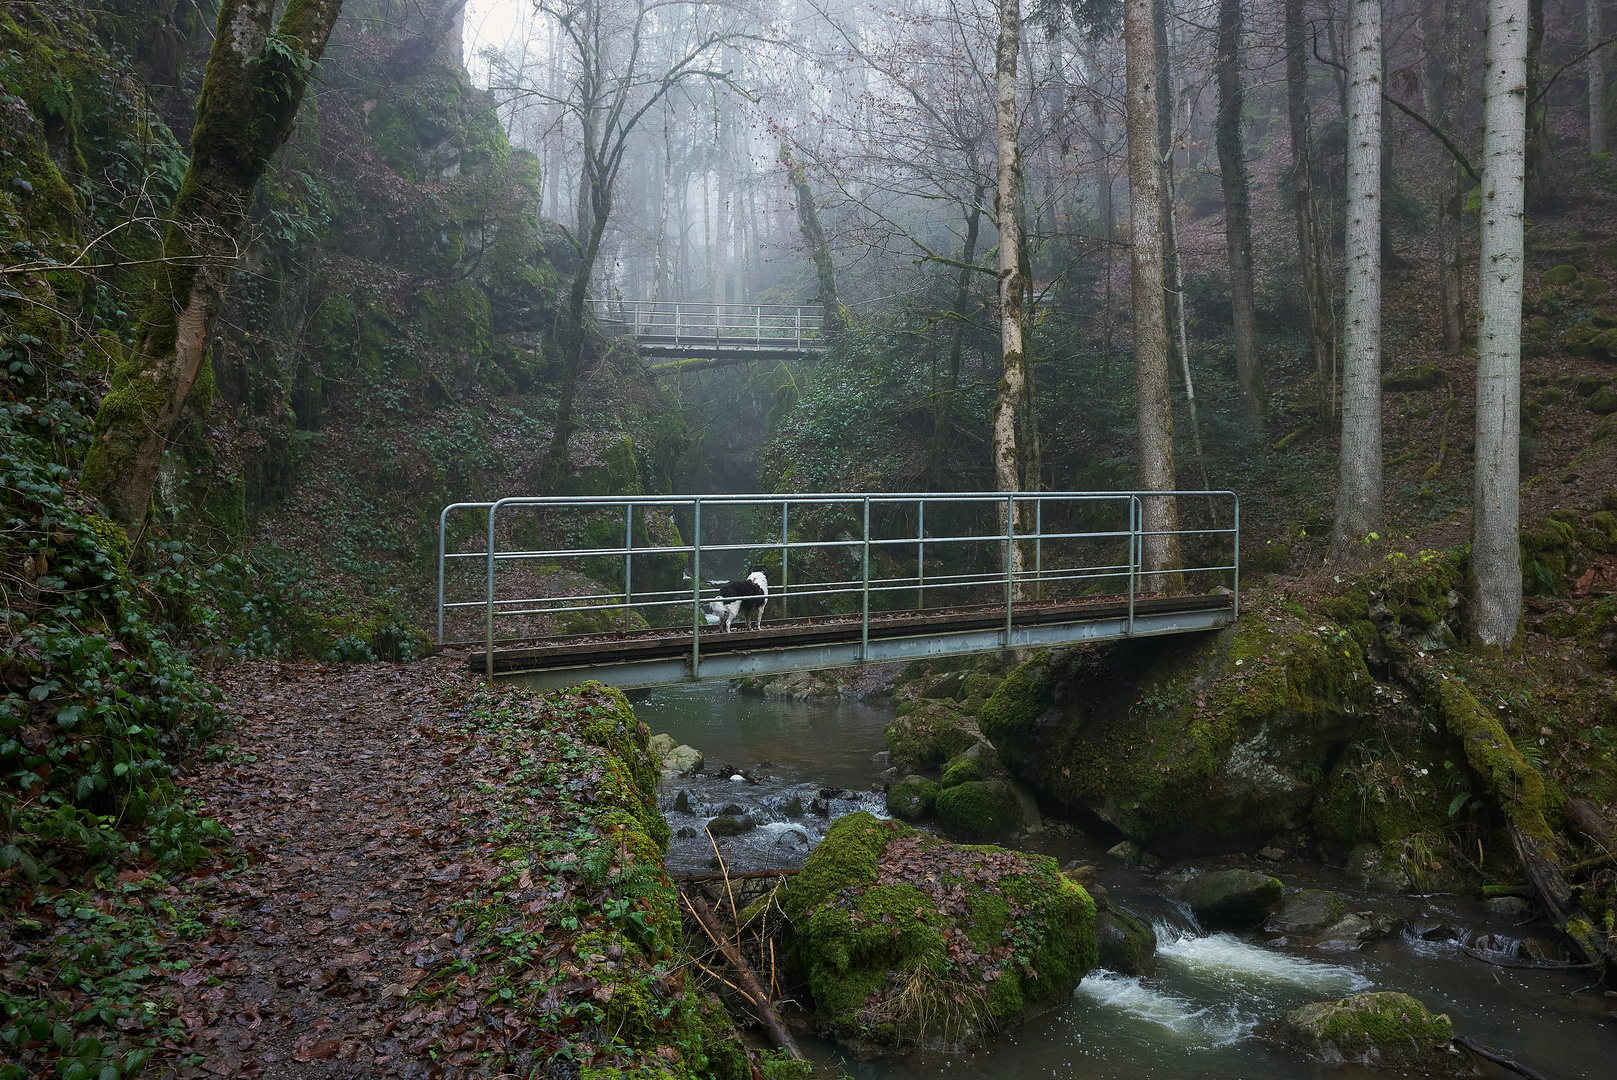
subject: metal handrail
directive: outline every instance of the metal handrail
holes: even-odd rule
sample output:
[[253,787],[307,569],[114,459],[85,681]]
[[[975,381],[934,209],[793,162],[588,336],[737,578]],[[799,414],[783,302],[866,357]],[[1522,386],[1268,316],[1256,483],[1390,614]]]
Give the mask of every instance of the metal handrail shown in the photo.
[[[457,502],[444,507],[439,516],[437,641],[445,643],[445,612],[477,607],[484,609],[483,641],[488,671],[492,675],[496,619],[587,612],[664,611],[691,605],[691,674],[698,677],[702,660],[703,605],[712,597],[701,572],[703,556],[731,552],[779,552],[781,581],[771,583],[770,594],[785,618],[790,602],[858,595],[860,621],[860,659],[870,658],[871,596],[916,592],[915,612],[927,610],[926,591],[977,590],[998,584],[1004,589],[1004,641],[1009,644],[1017,606],[1030,588],[1038,601],[1055,585],[1127,579],[1126,632],[1132,634],[1140,579],[1150,573],[1141,566],[1145,539],[1152,536],[1231,538],[1231,558],[1183,568],[1183,572],[1229,577],[1233,612],[1239,614],[1239,497],[1228,489],[1172,492],[886,493],[825,493],[798,495],[624,496],[514,497],[482,502]],[[532,510],[622,513],[624,544],[620,547],[533,546],[500,551],[498,526],[502,514]],[[623,590],[575,595],[497,597],[497,567],[513,560],[623,559]],[[1144,526],[1145,500],[1168,497],[1229,499],[1234,506],[1230,526],[1147,530]],[[780,534],[748,543],[702,541],[703,517],[725,509],[760,509],[780,507]],[[995,507],[1000,527],[980,533],[927,534],[927,505]],[[654,509],[690,512],[691,543],[635,546],[636,513]],[[634,558],[689,555],[691,588],[634,590]],[[857,552],[858,576],[791,584],[791,557],[806,552],[829,552],[844,560]],[[999,545],[1000,569],[966,565],[944,572],[925,566],[928,545]],[[1047,506],[1074,508],[1114,505],[1127,513],[1127,526],[1078,531],[1057,522],[1046,532]],[[792,539],[792,508],[844,508],[841,538]],[[483,551],[448,552],[446,527],[452,514],[487,513]],[[483,559],[484,577],[481,599],[450,599],[445,571],[451,559]],[[1046,565],[1063,543],[1126,541],[1126,557]],[[871,508],[913,507],[916,529],[914,536],[873,536]],[[873,553],[914,547],[916,573],[872,576]],[[1031,506],[1034,531],[1019,530],[1018,519]],[[859,535],[846,534],[847,516],[858,513]]]
[[826,348],[824,311],[820,305],[729,304],[597,299],[588,300],[599,322],[628,327],[640,342],[675,347],[728,346],[777,347],[808,351]]

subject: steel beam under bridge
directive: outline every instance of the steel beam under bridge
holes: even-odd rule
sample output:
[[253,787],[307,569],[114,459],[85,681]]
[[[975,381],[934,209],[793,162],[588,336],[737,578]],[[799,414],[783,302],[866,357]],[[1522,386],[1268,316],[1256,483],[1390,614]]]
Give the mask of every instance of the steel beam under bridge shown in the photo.
[[[515,498],[448,506],[440,516],[438,642],[483,647],[470,661],[488,676],[543,687],[594,679],[624,687],[719,679],[1218,629],[1239,614],[1239,501],[1232,491],[844,494]],[[761,627],[726,633],[713,626],[717,579],[738,578],[757,565],[765,567],[770,586]],[[1145,502],[1177,497],[1186,568],[1174,578],[1143,572]]]

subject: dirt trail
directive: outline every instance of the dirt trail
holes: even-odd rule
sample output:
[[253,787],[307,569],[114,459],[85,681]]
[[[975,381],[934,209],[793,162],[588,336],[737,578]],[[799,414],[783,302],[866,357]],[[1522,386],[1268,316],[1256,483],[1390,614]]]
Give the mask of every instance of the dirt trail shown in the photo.
[[217,905],[203,917],[208,929],[198,938],[176,941],[172,952],[193,965],[175,980],[174,993],[192,1038],[190,1047],[171,1047],[180,1076],[319,1077],[374,1075],[425,1076],[459,1072],[423,1055],[432,1036],[412,1044],[394,1008],[431,962],[456,950],[440,912],[462,870],[445,859],[464,843],[456,829],[457,757],[436,741],[457,712],[439,691],[463,678],[454,663],[442,660],[407,666],[251,663],[215,673],[242,719],[223,741],[235,748],[185,781],[210,815],[231,828],[252,859],[248,869],[213,866],[198,883],[203,899]]

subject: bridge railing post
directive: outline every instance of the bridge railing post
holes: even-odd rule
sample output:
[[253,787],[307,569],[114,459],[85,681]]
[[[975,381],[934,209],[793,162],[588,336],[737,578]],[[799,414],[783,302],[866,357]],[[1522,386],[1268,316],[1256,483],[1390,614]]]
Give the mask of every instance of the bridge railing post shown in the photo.
[[1129,495],[1128,607],[1126,633],[1132,635],[1134,631],[1135,598],[1140,557],[1139,546],[1141,541],[1139,519],[1143,513],[1138,495]]
[[1003,647],[1008,649],[1011,645],[1015,581],[1015,550],[1016,538],[1015,515],[1015,495],[1009,495],[1006,500],[1005,527],[1005,618]]
[[624,628],[628,631],[632,626],[632,557],[634,514],[634,507],[632,503],[625,503],[626,524],[625,539]]
[[700,599],[701,583],[701,499],[697,498],[693,500],[692,546],[693,634],[691,665],[691,676],[693,680],[700,679],[700,633],[702,620]]
[[925,572],[924,567],[924,544],[925,532],[924,513],[925,499],[920,497],[917,501],[918,516],[917,543],[917,611],[924,611]]
[[783,620],[788,619],[788,582],[789,534],[788,530],[789,516],[789,500],[782,500],[781,507],[781,596],[780,600],[781,616]]
[[1240,512],[1239,495],[1231,492],[1233,501],[1232,572],[1232,618],[1238,618],[1240,610]]
[[487,582],[486,586],[485,643],[485,669],[487,678],[492,682],[494,675],[494,632],[495,610],[495,527],[497,511],[504,500],[497,500],[489,508],[487,532],[486,563]]
[[863,500],[862,595],[862,613],[860,658],[862,663],[868,658],[869,648],[870,578],[870,499],[867,495]]

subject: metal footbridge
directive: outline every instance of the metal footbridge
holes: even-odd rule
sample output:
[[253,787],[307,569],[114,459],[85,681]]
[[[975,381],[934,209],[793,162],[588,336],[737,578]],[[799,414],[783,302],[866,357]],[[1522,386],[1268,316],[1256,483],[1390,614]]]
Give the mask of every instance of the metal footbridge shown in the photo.
[[[1232,491],[1189,492],[837,494],[513,498],[446,506],[439,522],[437,636],[440,646],[467,648],[469,665],[488,676],[542,689],[595,680],[622,688],[736,678],[1208,630],[1230,625],[1239,612],[1239,500]],[[720,582],[742,578],[754,566],[764,567],[770,584],[761,628],[723,632],[710,610]],[[1144,528],[1148,501],[1176,497],[1185,569],[1176,575],[1150,574],[1141,563],[1149,538],[1169,534]]]
[[691,368],[757,360],[774,360],[810,357],[824,351],[827,343],[823,335],[823,311],[820,305],[716,304],[593,299],[588,302],[603,331],[632,334],[643,356],[663,363],[652,363],[651,368]]

